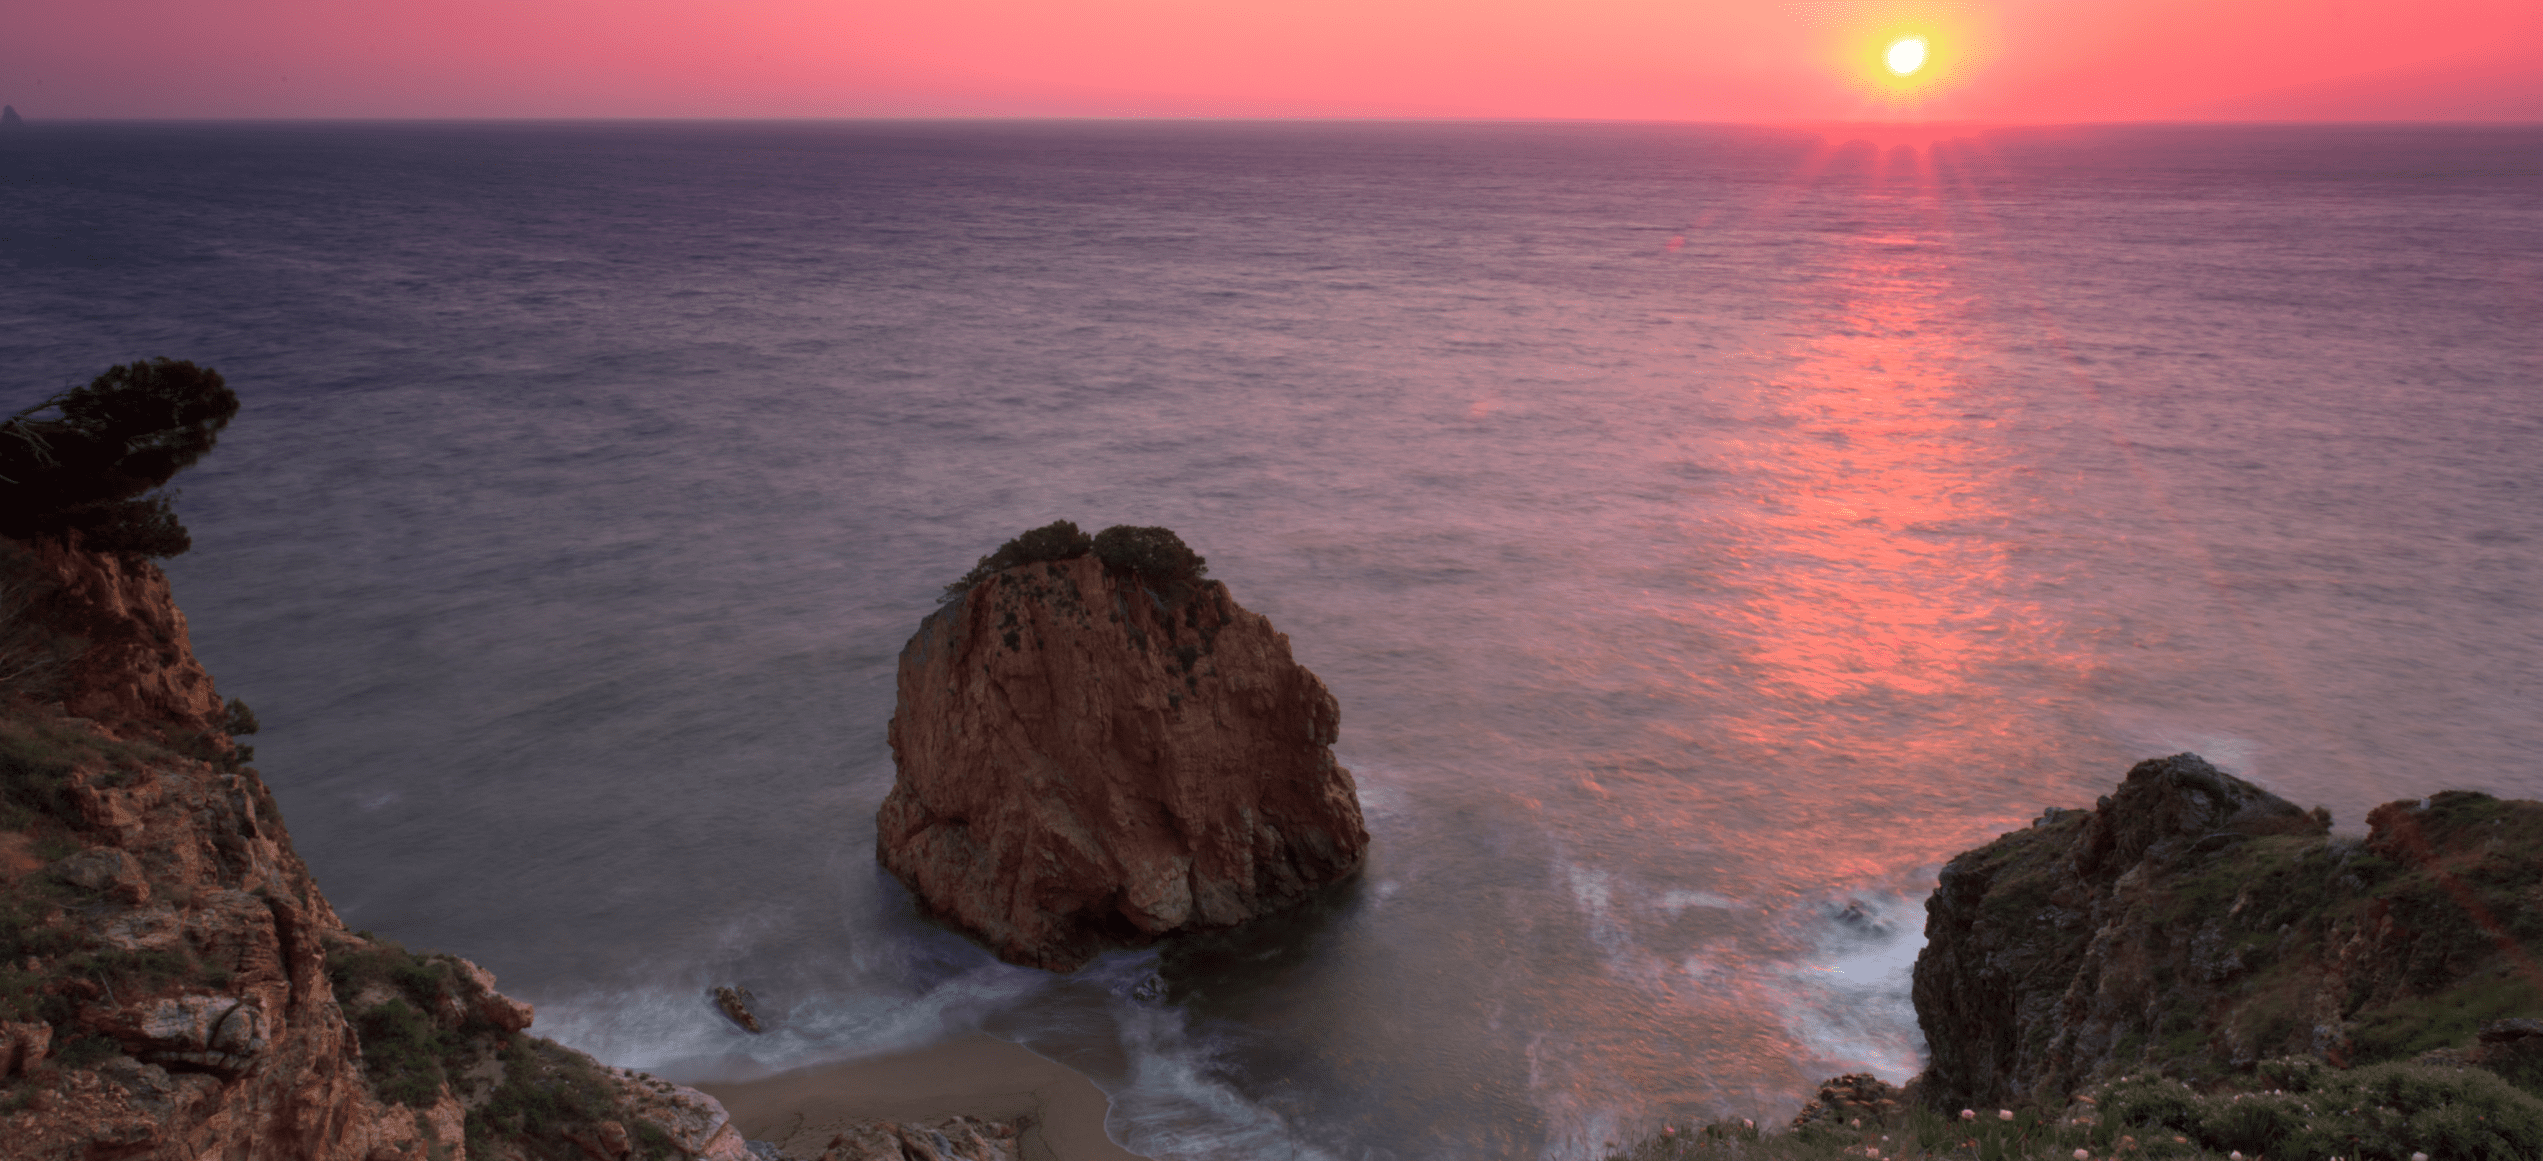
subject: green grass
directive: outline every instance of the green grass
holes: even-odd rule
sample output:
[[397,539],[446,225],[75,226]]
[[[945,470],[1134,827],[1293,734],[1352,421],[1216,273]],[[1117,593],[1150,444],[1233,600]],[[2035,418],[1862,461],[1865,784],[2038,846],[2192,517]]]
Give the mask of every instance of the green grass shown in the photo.
[[2377,1010],[2359,1021],[2353,1035],[2359,1063],[2405,1059],[2434,1048],[2472,1046],[2480,1025],[2501,1018],[2527,1016],[2543,1011],[2543,997],[2523,972],[2505,976],[2487,975],[2434,994],[2400,1001]]

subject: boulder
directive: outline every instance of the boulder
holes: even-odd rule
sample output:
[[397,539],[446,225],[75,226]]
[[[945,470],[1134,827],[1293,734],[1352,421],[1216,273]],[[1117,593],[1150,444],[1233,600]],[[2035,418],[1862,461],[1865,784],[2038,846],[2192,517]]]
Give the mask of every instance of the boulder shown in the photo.
[[[1107,947],[1141,945],[1170,933],[1225,928],[1292,905],[1360,868],[1368,839],[1351,774],[1334,761],[1338,703],[1266,619],[1237,605],[1223,583],[1200,577],[1199,560],[1163,529],[1111,529],[1087,548],[1073,525],[1057,559],[986,558],[953,601],[925,619],[899,657],[898,701],[889,732],[898,777],[878,813],[878,858],[932,914],[980,939],[1009,963],[1071,971]],[[1142,569],[1142,563],[1181,555],[1193,566],[1174,576]],[[1102,550],[1129,541],[1144,555],[1117,554],[1110,564]]]
[[39,1021],[25,1022],[0,1022],[0,1080],[21,1075],[44,1061],[52,1046],[53,1030],[50,1024]]

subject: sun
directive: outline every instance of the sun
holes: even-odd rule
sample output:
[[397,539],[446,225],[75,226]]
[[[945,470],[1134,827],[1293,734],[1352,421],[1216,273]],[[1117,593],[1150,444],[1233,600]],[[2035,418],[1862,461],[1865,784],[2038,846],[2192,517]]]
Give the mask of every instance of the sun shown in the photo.
[[1921,37],[1906,37],[1891,43],[1885,52],[1885,60],[1891,72],[1902,77],[1915,73],[1925,64],[1927,56],[1927,42]]

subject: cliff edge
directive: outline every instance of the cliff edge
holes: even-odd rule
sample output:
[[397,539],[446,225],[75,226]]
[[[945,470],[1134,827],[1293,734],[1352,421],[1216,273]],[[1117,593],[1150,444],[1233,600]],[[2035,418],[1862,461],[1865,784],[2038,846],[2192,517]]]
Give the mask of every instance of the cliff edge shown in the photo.
[[526,1035],[533,1010],[496,992],[492,975],[457,956],[420,954],[342,924],[294,850],[273,797],[229,731],[243,728],[194,658],[163,573],[139,556],[83,551],[76,531],[61,540],[0,540],[0,1158],[331,1161],[678,1158],[749,1161],[750,1153],[712,1098]]
[[[1302,901],[1314,889],[1357,872],[1369,841],[1350,774],[1333,758],[1340,710],[1320,680],[1293,659],[1288,638],[1192,568],[1199,561],[1164,529],[1113,529],[1089,541],[1071,525],[1052,525],[1048,559],[987,558],[954,601],[926,619],[900,655],[897,703],[889,734],[898,776],[878,815],[878,858],[935,914],[979,938],[1010,963],[1071,971],[1108,946],[1139,945],[1173,932],[1227,928]],[[1140,539],[1167,546],[1160,557],[1098,551]],[[1184,560],[1142,571],[1140,560]]]
[[2515,1075],[2529,1017],[2543,1016],[2543,973],[2526,950],[2543,937],[2543,804],[2453,791],[2376,807],[2363,840],[2331,836],[2327,811],[2305,811],[2188,753],[2140,763],[2092,810],[2050,810],[2031,826],[1952,859],[1928,902],[1927,943],[1914,968],[1913,997],[1932,1057],[1919,1087],[1935,1107],[2061,1106],[2071,1094],[2129,1073],[2156,1072],[2197,1085],[2222,1084],[2272,1058],[2313,1057],[2338,1068],[2409,1059],[2498,1065]]

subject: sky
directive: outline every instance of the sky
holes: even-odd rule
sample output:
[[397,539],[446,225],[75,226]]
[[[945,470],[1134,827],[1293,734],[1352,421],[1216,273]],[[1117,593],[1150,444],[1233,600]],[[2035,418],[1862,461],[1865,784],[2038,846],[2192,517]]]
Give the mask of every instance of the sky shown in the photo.
[[[1791,0],[938,0],[82,0],[21,6],[0,21],[0,98],[29,118],[383,118],[1304,117],[1712,121],[2543,120],[2543,0]],[[1883,49],[1904,35],[1927,39],[1928,65],[1903,79],[1883,67]]]

